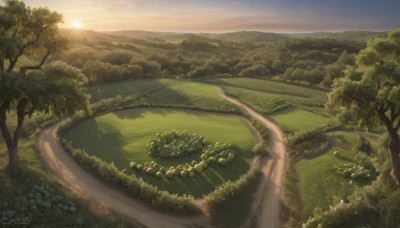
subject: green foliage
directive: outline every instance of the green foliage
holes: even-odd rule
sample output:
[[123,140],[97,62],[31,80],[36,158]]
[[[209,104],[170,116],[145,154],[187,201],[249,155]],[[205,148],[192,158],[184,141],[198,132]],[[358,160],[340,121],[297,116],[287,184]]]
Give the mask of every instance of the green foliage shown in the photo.
[[128,64],[130,63],[133,56],[129,52],[125,51],[112,51],[105,54],[100,57],[100,60],[106,63],[109,63],[113,65],[119,65]]
[[377,180],[370,186],[356,190],[350,198],[349,196],[349,202],[344,202],[342,201],[332,206],[327,210],[319,210],[303,224],[306,227],[315,227],[319,226],[328,227],[352,227],[357,226],[386,227],[396,227],[400,222],[399,218],[396,214],[400,213],[398,206],[400,202],[400,192],[397,190],[382,182],[382,180]]
[[288,145],[293,147],[302,142],[310,139],[324,132],[332,130],[338,127],[338,125],[331,123],[326,123],[328,124],[321,125],[311,129],[307,129],[299,132],[292,136],[287,139],[287,143]]
[[400,137],[398,132],[400,128],[400,57],[400,30],[394,30],[388,34],[388,38],[377,38],[369,42],[366,49],[362,50],[356,59],[357,64],[357,68],[349,68],[346,72],[346,78],[340,79],[335,81],[326,106],[333,114],[349,113],[346,116],[353,119],[361,126],[372,128],[383,124],[389,134],[390,138],[388,146],[392,164],[392,170],[391,175],[396,185],[400,185],[400,155],[399,151],[400,145]]
[[373,151],[371,144],[368,139],[367,140],[364,136],[360,135],[360,138],[356,147],[355,150],[358,151],[362,152],[368,155],[370,155]]
[[183,156],[194,153],[198,153],[202,151],[207,144],[203,136],[198,136],[195,134],[191,134],[186,131],[178,131],[174,129],[174,130],[156,134],[156,137],[150,140],[147,146],[147,148],[150,152],[152,156],[159,158],[173,158]]
[[223,87],[224,92],[228,95],[239,99],[257,111],[265,115],[270,114],[277,111],[288,107],[288,103],[282,98],[276,95],[265,94],[260,92],[241,89],[237,88],[227,87]]
[[138,197],[151,204],[158,209],[181,214],[189,214],[198,212],[198,208],[195,206],[193,197],[186,195],[180,196],[171,194],[165,191],[159,191],[157,187],[155,187],[132,175],[128,175],[117,169],[113,163],[107,163],[100,159],[94,156],[90,156],[85,152],[81,150],[73,148],[72,144],[62,140],[63,145],[82,166],[88,170],[100,176],[105,181],[109,183],[118,185],[122,187],[133,196]]
[[[64,138],[74,142],[75,146],[86,150],[90,155],[94,155],[108,162],[113,162],[121,170],[125,169],[128,174],[133,173],[147,182],[171,193],[188,194],[198,197],[211,191],[217,186],[228,180],[234,180],[247,171],[252,157],[251,149],[254,143],[254,138],[245,122],[239,119],[221,114],[172,109],[154,108],[134,108],[110,113],[83,121],[78,119],[76,123],[70,123],[70,127],[77,126],[66,131],[69,128],[61,127],[65,133]],[[143,170],[145,163],[155,162],[165,168],[165,173],[173,166],[183,165],[195,160],[197,164],[201,163],[201,153],[196,153],[173,159],[166,159],[156,158],[148,154],[147,147],[149,140],[153,138],[156,133],[163,132],[168,129],[176,129],[182,131],[186,129],[204,135],[211,144],[220,141],[237,144],[239,148],[235,154],[235,158],[225,167],[217,164],[218,159],[214,158],[215,165],[203,170],[203,174],[199,175],[194,171],[194,178],[181,178],[181,173],[174,175],[174,178],[160,179],[154,169],[151,175],[130,168],[130,161],[134,161]]]
[[269,138],[269,130],[265,125],[261,123],[257,120],[253,119],[251,123],[260,134],[262,137],[264,141],[264,142],[268,142]]
[[[226,166],[234,160],[238,152],[238,148],[236,145],[217,142],[213,145],[205,142],[203,137],[199,137],[194,134],[187,133],[187,131],[180,132],[175,130],[161,134],[157,133],[158,139],[151,139],[148,145],[149,153],[158,158],[175,158],[201,152],[201,161],[194,160],[190,163],[181,164],[167,168],[153,161],[142,164],[135,162],[130,162],[130,168],[138,172],[143,172],[149,175],[157,176],[158,178],[189,177],[195,177],[195,173],[202,174],[208,168],[214,165]],[[171,148],[171,142],[176,143],[176,138],[185,139],[190,143],[190,145],[180,142]]]
[[[0,129],[9,153],[9,170],[15,177],[18,173],[18,143],[21,136],[22,128],[25,119],[30,118],[34,112],[51,112],[58,116],[74,114],[78,110],[86,108],[88,99],[83,88],[86,78],[78,69],[61,62],[55,62],[50,65],[45,65],[47,60],[60,54],[67,48],[67,40],[59,34],[57,25],[62,21],[62,15],[45,8],[31,8],[26,6],[24,2],[16,0],[5,0],[4,5],[0,6],[0,26],[2,33],[0,40]],[[9,129],[7,116],[10,112],[18,116],[18,121],[15,129]]]
[[[357,188],[358,181],[352,181],[343,176],[336,171],[335,166],[340,166],[341,163],[347,163],[354,162],[354,155],[350,152],[335,146],[332,149],[314,158],[301,160],[294,166],[298,175],[298,187],[301,198],[300,199],[303,206],[301,216],[303,219],[307,219],[312,213],[315,207],[326,209],[334,202],[336,198],[346,200],[349,195]],[[339,156],[334,155],[335,150],[339,152]],[[363,184],[367,182],[359,182]]]
[[[224,89],[234,92],[235,90],[237,94],[248,94],[254,98],[252,99],[257,99],[257,97],[262,97],[258,99],[265,97],[278,97],[282,98],[287,102],[293,105],[302,107],[309,106],[323,106],[326,101],[326,91],[313,88],[305,86],[297,85],[274,81],[257,78],[222,78],[220,79],[212,79],[209,81],[217,83],[222,84]],[[243,97],[238,97],[239,98],[243,98],[247,95],[243,95]],[[249,103],[251,103],[249,99]]]
[[255,178],[259,171],[253,168],[243,175],[237,180],[232,182],[233,181],[228,181],[222,185],[217,188],[216,190],[205,196],[204,195],[204,200],[207,206],[211,208],[213,208],[225,203],[226,202],[242,192],[244,188],[246,188],[248,184],[251,180]]

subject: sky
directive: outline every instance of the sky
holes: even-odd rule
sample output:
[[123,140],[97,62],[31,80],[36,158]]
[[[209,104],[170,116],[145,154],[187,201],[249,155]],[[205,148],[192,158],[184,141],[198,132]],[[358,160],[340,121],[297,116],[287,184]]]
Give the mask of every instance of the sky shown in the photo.
[[79,21],[84,29],[103,31],[132,30],[141,30],[167,32],[209,32],[258,31],[286,33],[294,33],[328,31],[361,30],[382,31],[400,28],[400,0],[24,0],[26,4],[33,7],[44,6],[63,14],[65,23],[61,27],[71,27],[74,21]]

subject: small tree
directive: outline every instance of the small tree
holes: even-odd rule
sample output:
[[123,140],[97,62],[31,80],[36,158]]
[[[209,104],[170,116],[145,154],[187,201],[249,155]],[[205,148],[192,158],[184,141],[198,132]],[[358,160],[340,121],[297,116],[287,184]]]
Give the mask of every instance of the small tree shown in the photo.
[[400,29],[389,33],[388,38],[378,38],[369,42],[366,49],[360,52],[356,59],[357,68],[348,68],[345,72],[346,77],[335,81],[327,103],[327,108],[338,113],[348,112],[362,126],[372,127],[383,124],[388,132],[390,140],[388,146],[392,168],[391,175],[396,185],[400,186],[400,140],[399,136],[400,120]]
[[[52,112],[59,116],[66,114],[71,115],[79,109],[86,107],[87,99],[82,85],[85,81],[85,77],[79,70],[61,62],[45,65],[48,58],[62,52],[67,46],[67,40],[59,34],[57,24],[62,22],[62,15],[44,8],[29,8],[22,1],[14,0],[4,0],[4,6],[0,6],[0,129],[8,150],[9,162],[9,171],[15,177],[18,173],[18,159],[17,152],[23,124],[25,119],[30,117],[35,112]],[[11,128],[7,115],[17,115],[17,124],[16,128]]]

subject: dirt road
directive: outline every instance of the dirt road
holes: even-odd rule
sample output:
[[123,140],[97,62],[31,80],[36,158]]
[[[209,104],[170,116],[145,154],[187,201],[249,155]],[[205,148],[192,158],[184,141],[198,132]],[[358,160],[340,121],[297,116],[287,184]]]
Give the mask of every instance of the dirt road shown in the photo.
[[[280,227],[281,225],[279,217],[279,213],[283,190],[283,185],[284,173],[286,158],[286,151],[284,143],[284,134],[277,125],[263,116],[253,110],[239,100],[226,96],[221,90],[219,94],[221,96],[245,110],[248,114],[266,126],[270,131],[269,150],[270,156],[267,161],[260,160],[261,164],[260,163],[261,170],[263,175],[259,186],[256,193],[255,199],[252,205],[252,212],[256,215],[258,228],[273,228]],[[248,227],[252,222],[249,218],[241,227]]]
[[189,216],[175,216],[162,213],[155,210],[149,205],[137,199],[135,199],[119,190],[103,182],[83,169],[63,148],[58,141],[57,136],[57,129],[59,125],[57,124],[51,127],[46,129],[41,132],[37,140],[42,160],[49,171],[59,179],[64,186],[80,196],[90,201],[91,207],[101,211],[108,210],[120,215],[128,221],[148,227],[192,227],[196,226],[206,227],[210,227],[209,220],[205,215]]
[[[205,214],[194,216],[176,216],[162,213],[155,210],[149,205],[103,182],[83,169],[63,148],[59,142],[57,136],[58,123],[41,132],[37,140],[42,161],[50,173],[57,177],[64,186],[68,189],[89,201],[91,208],[101,212],[106,212],[110,211],[119,215],[131,222],[137,224],[141,224],[146,227],[164,227],[168,228],[183,227],[211,227],[208,216]],[[221,91],[220,96],[234,103],[244,109],[248,114],[262,123],[270,129],[271,138],[269,142],[271,156],[264,164],[262,159],[254,160],[253,162],[259,162],[263,175],[261,182],[257,190],[255,199],[252,205],[252,211],[256,216],[258,226],[263,228],[276,227],[280,226],[279,216],[280,200],[282,197],[282,187],[284,172],[284,167],[286,156],[285,146],[283,141],[284,137],[282,132],[275,124],[237,100],[226,96]],[[252,222],[250,217],[241,227],[248,227]]]

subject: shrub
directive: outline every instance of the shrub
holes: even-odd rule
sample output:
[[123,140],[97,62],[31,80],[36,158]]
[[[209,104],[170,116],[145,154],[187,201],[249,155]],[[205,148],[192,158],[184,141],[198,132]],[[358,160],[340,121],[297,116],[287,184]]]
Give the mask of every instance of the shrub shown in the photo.
[[217,189],[205,196],[204,195],[204,200],[207,206],[211,208],[215,207],[224,203],[228,200],[234,197],[238,194],[248,185],[249,181],[256,177],[257,174],[259,174],[259,170],[255,169],[256,168],[251,168],[247,173],[241,176],[238,180],[234,181],[228,181],[218,187]]
[[109,183],[116,184],[120,186],[132,195],[138,197],[147,202],[151,203],[155,208],[172,212],[185,214],[198,212],[198,209],[194,202],[194,198],[190,196],[184,195],[183,196],[173,195],[167,192],[159,191],[157,187],[151,185],[132,175],[129,176],[123,172],[118,170],[113,163],[110,164],[94,156],[90,156],[82,150],[78,149],[74,149],[72,145],[65,140],[61,140],[62,144],[83,167],[92,172],[97,174],[100,178]]
[[339,125],[338,125],[334,123],[328,123],[323,125],[322,125],[314,128],[301,131],[292,136],[287,139],[287,144],[292,147],[293,147],[300,143],[310,139],[321,133],[332,130],[338,128]]
[[148,150],[149,150],[151,155],[158,158],[174,158],[188,155],[194,153],[198,153],[202,151],[207,144],[203,136],[198,136],[195,134],[188,133],[187,131],[183,131],[171,130],[173,131],[168,131],[161,134],[157,133],[155,138],[150,140],[147,146]]

